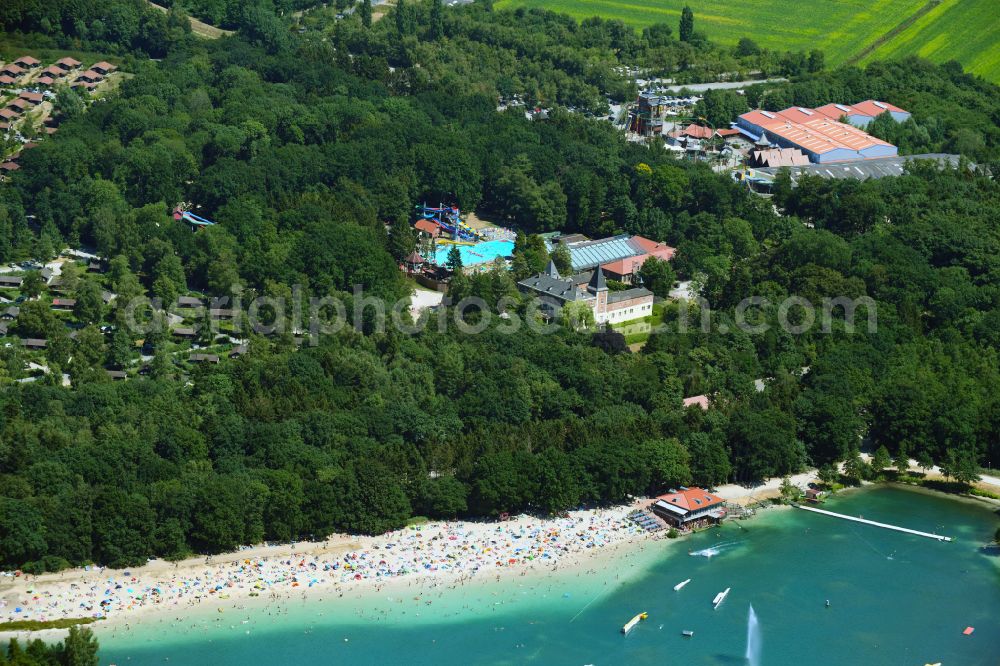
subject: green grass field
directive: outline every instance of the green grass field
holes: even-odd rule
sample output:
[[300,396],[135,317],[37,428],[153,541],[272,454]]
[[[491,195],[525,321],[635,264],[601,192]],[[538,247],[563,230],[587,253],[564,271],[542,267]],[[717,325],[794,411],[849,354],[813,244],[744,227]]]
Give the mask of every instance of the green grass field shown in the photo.
[[936,62],[955,60],[963,64],[965,70],[982,76],[995,82],[1000,82],[1000,2],[996,0],[943,0],[940,4],[918,20],[911,26],[879,48],[864,60],[887,59],[909,55],[917,55]]
[[[695,12],[695,28],[719,43],[734,44],[742,37],[749,37],[762,46],[778,50],[798,50],[823,49],[829,66],[840,65],[856,57],[927,4],[927,0],[819,0],[792,2],[788,0],[733,0],[726,2],[715,0],[499,0],[495,5],[500,8],[539,7],[569,14],[580,20],[594,15],[621,20],[638,28],[660,22],[677,25],[682,7],[687,3]],[[957,58],[969,70],[1000,82],[1000,23],[997,19],[998,0],[942,0],[941,4],[925,14],[866,56],[865,60],[906,55],[916,53],[938,62]]]

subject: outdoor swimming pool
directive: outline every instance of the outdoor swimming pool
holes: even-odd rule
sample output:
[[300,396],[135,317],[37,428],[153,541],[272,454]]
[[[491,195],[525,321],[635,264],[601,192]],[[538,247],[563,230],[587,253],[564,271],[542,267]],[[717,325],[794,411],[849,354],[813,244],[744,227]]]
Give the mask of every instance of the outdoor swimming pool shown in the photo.
[[[475,244],[474,246],[458,245],[464,267],[492,262],[497,257],[505,257],[513,255],[514,242],[507,240],[493,240]],[[434,263],[443,267],[446,263],[448,254],[452,246],[451,244],[439,244],[436,250]]]

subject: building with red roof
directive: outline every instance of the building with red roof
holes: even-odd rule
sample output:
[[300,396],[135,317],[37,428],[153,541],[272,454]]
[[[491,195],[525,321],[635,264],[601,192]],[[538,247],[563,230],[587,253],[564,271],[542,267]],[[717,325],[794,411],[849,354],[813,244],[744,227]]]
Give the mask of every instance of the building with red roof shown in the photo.
[[800,150],[812,163],[825,163],[896,156],[899,152],[895,146],[872,136],[852,124],[847,124],[831,118],[832,113],[843,110],[835,104],[833,110],[827,109],[823,111],[801,107],[792,107],[776,112],[757,110],[743,114],[737,119],[736,128],[755,142],[764,140],[780,148],[790,148]]
[[632,236],[629,243],[638,253],[633,255],[602,264],[601,267],[607,278],[628,284],[634,283],[636,277],[647,259],[655,257],[664,261],[670,261],[676,253],[675,248],[640,236]]
[[118,68],[114,65],[105,61],[101,61],[92,65],[90,69],[99,72],[103,74],[107,74],[116,70]]
[[30,56],[22,56],[14,61],[14,64],[18,65],[25,68],[32,68],[36,67],[41,64],[40,61]]
[[754,150],[749,154],[748,165],[756,167],[779,167],[804,166],[810,164],[808,157],[798,149],[792,148],[769,148],[761,150]]
[[16,112],[21,113],[31,108],[32,104],[26,100],[21,98],[16,98],[8,103],[6,107],[7,109],[16,110]]
[[708,523],[718,523],[726,516],[725,500],[698,487],[680,489],[658,497],[649,507],[657,515],[675,527],[693,527]]
[[57,61],[55,65],[67,71],[79,67],[81,64],[81,62],[75,59],[69,57],[65,57]]
[[439,237],[442,231],[441,227],[437,223],[427,219],[421,218],[414,224],[414,228],[419,232],[430,237],[435,238]]
[[83,81],[92,83],[96,83],[104,79],[103,74],[93,70],[88,70],[84,72],[77,77],[77,81]]
[[55,80],[51,77],[47,75],[43,75],[36,79],[35,84],[42,87],[48,87],[54,84]]
[[54,78],[60,78],[66,75],[66,70],[63,69],[54,65],[42,70],[42,75],[47,75]]
[[2,74],[0,77],[0,85],[12,85],[16,83],[16,79],[6,74]]
[[708,410],[711,401],[707,395],[702,394],[702,395],[693,396],[682,399],[682,404],[684,408],[695,406],[699,407],[703,410]]
[[682,136],[703,140],[712,138],[714,135],[714,130],[708,127],[698,125],[692,123],[682,130],[681,131]]
[[889,113],[897,122],[903,122],[911,117],[910,113],[898,107],[888,103],[874,100],[866,100],[855,104],[851,105],[852,112],[847,115],[848,121],[853,125],[865,127],[875,118],[885,113]]
[[33,105],[39,104],[43,101],[44,97],[41,93],[32,92],[28,91],[24,91],[20,93],[19,98],[24,100]]
[[7,120],[11,120],[15,119],[19,116],[19,112],[15,110],[9,108],[0,109],[0,118]]

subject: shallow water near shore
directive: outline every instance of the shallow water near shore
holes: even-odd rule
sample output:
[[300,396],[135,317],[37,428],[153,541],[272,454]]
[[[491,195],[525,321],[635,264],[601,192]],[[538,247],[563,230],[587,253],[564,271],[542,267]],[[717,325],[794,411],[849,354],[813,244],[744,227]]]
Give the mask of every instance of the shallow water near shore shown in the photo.
[[[396,663],[419,664],[745,664],[748,608],[753,603],[760,629],[760,664],[960,664],[969,666],[1000,663],[1000,553],[983,550],[1000,521],[988,505],[904,489],[882,487],[845,493],[824,504],[825,509],[955,537],[952,544],[794,510],[771,510],[753,521],[736,522],[674,542],[662,541],[608,550],[581,567],[461,585],[456,588],[396,585],[378,592],[311,595],[307,602],[299,595],[218,613],[210,606],[178,620],[171,615],[151,616],[129,626],[98,627],[102,664],[265,664]],[[643,610],[650,615],[625,638],[619,631],[627,620]],[[716,611],[712,598],[729,586],[732,592]],[[677,593],[672,586],[689,577],[692,581]],[[961,634],[967,625],[977,628],[971,636]],[[692,630],[695,636],[684,639],[681,630]]]

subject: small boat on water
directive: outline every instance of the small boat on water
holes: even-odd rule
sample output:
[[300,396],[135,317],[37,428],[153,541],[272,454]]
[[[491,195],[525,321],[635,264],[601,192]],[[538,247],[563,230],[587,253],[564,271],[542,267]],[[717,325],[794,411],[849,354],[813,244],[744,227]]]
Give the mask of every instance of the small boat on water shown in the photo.
[[690,578],[689,578],[677,584],[673,587],[674,591],[678,591],[688,584],[691,580]]
[[683,630],[681,634],[685,637],[693,637],[694,633],[693,630]]
[[731,588],[727,588],[721,592],[716,595],[713,601],[713,608],[717,609],[719,606],[725,599],[729,593]]
[[639,622],[648,618],[648,612],[642,612],[633,617],[632,619],[623,626],[621,631],[626,636]]

